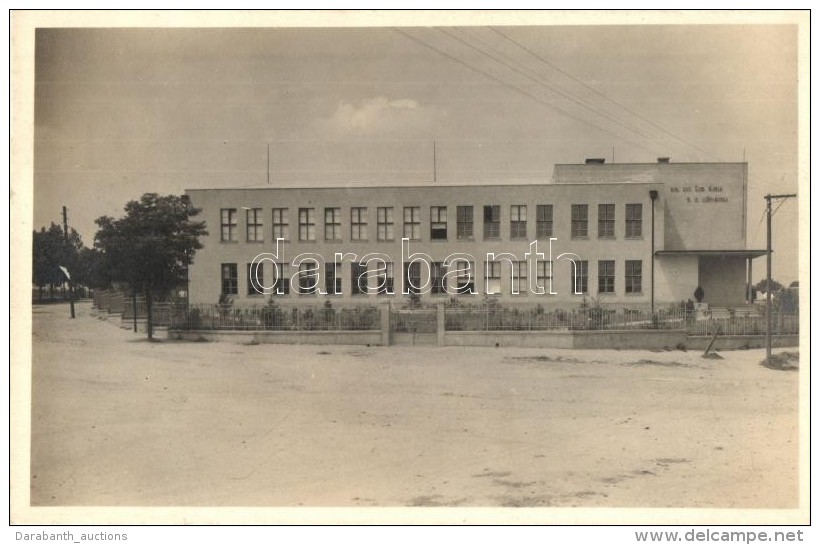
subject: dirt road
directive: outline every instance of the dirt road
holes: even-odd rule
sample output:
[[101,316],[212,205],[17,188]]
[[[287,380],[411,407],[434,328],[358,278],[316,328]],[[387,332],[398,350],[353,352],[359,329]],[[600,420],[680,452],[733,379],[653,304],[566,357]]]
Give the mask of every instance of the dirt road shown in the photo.
[[247,345],[224,343],[148,342],[141,336],[94,317],[88,304],[79,304],[76,320],[67,320],[63,306],[33,308],[31,503],[40,506],[515,506],[792,508],[797,506],[798,467],[797,373],[761,368],[762,350],[724,352],[722,360],[703,360],[697,352],[593,351],[464,348]]

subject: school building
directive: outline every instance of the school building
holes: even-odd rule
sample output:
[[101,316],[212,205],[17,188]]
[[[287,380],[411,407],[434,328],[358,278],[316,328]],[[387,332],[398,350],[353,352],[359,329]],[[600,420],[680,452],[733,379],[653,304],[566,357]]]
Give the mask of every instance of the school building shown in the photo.
[[376,303],[387,300],[403,304],[414,291],[425,303],[455,297],[476,304],[489,295],[502,301],[569,307],[590,296],[612,304],[645,307],[693,299],[698,286],[709,306],[736,307],[750,303],[751,261],[766,251],[746,249],[747,163],[674,163],[662,157],[653,163],[607,163],[601,159],[589,159],[583,164],[556,164],[552,180],[536,183],[321,187],[275,187],[196,189],[186,191],[210,230],[189,271],[189,301],[194,304],[215,303],[224,295],[240,306],[264,305],[270,296],[288,303]]

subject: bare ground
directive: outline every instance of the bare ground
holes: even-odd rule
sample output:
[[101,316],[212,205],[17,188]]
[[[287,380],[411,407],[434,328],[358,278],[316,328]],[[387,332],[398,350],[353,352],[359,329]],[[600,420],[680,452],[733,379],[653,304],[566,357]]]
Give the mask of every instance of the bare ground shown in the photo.
[[724,352],[722,360],[703,360],[698,352],[606,351],[407,347],[377,347],[153,342],[94,317],[88,304],[78,304],[77,320],[68,320],[63,306],[33,307],[31,503],[37,506],[469,506],[797,508],[798,501],[798,373],[763,368],[761,350]]

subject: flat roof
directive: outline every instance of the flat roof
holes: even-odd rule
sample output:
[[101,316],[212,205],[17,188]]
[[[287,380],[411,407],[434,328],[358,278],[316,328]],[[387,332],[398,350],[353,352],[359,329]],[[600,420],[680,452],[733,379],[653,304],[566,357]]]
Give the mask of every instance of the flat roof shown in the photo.
[[295,190],[346,189],[414,189],[450,188],[505,187],[523,187],[538,186],[563,187],[575,185],[580,186],[652,185],[664,185],[663,181],[654,181],[582,182],[556,183],[551,180],[542,182],[517,182],[513,181],[507,182],[499,181],[467,183],[450,183],[436,182],[403,184],[394,182],[382,185],[378,185],[352,182],[342,183],[338,185],[281,185],[270,184],[246,186],[227,186],[187,189],[184,191],[253,190],[271,190],[282,189]]
[[694,256],[717,257],[736,257],[755,258],[766,254],[766,250],[661,250],[654,252],[657,257],[669,256]]

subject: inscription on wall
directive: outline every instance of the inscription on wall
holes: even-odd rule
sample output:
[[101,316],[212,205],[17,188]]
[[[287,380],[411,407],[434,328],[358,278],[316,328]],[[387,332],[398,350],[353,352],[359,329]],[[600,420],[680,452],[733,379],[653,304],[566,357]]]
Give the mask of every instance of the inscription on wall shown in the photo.
[[729,198],[723,195],[723,187],[718,185],[701,186],[696,184],[695,185],[679,186],[669,186],[669,192],[685,196],[687,203],[729,203]]

